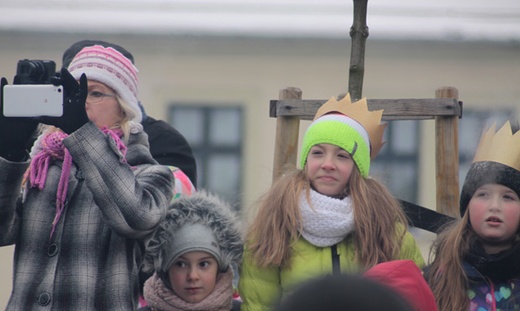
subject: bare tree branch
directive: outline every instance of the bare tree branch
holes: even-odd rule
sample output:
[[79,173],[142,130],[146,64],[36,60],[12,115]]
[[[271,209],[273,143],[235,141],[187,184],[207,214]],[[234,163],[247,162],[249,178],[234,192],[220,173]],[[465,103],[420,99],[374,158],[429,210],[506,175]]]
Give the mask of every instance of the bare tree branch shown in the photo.
[[367,12],[368,0],[353,0],[354,7],[353,14],[353,24],[350,30],[350,35],[352,39],[349,72],[349,91],[352,101],[359,100],[362,96],[364,73],[364,68],[365,50],[366,40],[369,34],[369,30],[366,22],[367,18]]

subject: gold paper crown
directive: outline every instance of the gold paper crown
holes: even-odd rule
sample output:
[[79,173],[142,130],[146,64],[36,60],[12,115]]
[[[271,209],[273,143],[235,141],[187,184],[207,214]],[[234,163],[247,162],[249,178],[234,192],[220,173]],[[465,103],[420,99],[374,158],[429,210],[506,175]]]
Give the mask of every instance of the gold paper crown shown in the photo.
[[495,133],[496,124],[493,124],[491,128],[485,132],[482,136],[476,151],[473,162],[491,161],[500,163],[511,167],[519,171],[520,171],[520,130],[513,135],[510,123],[508,121]]
[[367,132],[370,140],[370,158],[373,159],[380,151],[384,143],[383,140],[383,135],[387,124],[381,124],[381,121],[383,110],[369,111],[366,98],[363,98],[353,103],[352,104],[349,93],[344,98],[338,101],[333,96],[324,104],[319,108],[313,120],[330,113],[337,112],[343,114],[360,123]]

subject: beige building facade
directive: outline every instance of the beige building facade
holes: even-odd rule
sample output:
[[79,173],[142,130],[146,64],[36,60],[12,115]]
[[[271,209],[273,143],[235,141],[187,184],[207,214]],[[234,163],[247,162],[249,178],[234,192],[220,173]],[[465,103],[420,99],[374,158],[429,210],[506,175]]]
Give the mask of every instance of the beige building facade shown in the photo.
[[[74,42],[84,39],[100,39],[116,43],[126,48],[134,55],[141,85],[140,97],[149,115],[169,121],[171,108],[177,103],[198,105],[203,102],[206,107],[229,105],[240,108],[242,119],[240,154],[240,207],[247,212],[252,204],[271,184],[276,120],[269,118],[269,100],[278,99],[278,91],[289,86],[302,89],[304,99],[326,99],[346,92],[348,87],[350,52],[350,39],[282,38],[218,36],[214,37],[170,35],[125,35],[11,32],[3,31],[0,35],[0,75],[12,80],[19,59],[54,59],[59,67],[63,51]],[[458,89],[464,112],[460,125],[465,126],[465,114],[475,110],[493,117],[493,111],[504,111],[512,119],[517,119],[520,102],[520,43],[508,42],[406,41],[372,41],[369,36],[366,47],[365,72],[363,95],[369,98],[434,98],[437,87],[452,86]],[[429,207],[435,207],[435,145],[434,120],[418,121],[416,180],[416,203]],[[13,246],[0,248],[3,278],[0,282],[0,305],[6,305],[11,288]],[[464,139],[464,145],[476,147],[480,131]],[[399,175],[386,182],[399,183]],[[302,122],[302,133],[308,122]],[[423,244],[426,255],[428,243]]]

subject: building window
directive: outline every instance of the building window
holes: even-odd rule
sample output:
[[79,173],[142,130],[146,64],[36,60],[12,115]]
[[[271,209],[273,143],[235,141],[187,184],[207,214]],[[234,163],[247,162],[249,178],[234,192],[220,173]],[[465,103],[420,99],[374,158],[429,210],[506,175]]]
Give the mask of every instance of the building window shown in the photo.
[[196,160],[197,170],[198,188],[218,194],[239,209],[241,201],[242,167],[243,112],[241,106],[221,106],[185,103],[181,104],[174,103],[170,108],[169,115],[169,122],[184,135],[191,146]]
[[371,163],[371,167],[370,174],[384,183],[394,196],[400,199],[411,202],[417,202],[418,178],[417,174],[418,168],[418,153],[419,139],[420,135],[419,130],[418,121],[414,120],[396,120],[389,121],[385,133],[385,144],[379,154]]

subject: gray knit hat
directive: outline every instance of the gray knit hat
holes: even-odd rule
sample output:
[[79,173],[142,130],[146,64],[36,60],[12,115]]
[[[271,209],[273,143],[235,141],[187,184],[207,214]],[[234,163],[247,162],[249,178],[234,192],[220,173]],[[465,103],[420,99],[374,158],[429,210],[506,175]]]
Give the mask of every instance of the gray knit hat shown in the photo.
[[219,265],[219,271],[226,272],[231,263],[240,264],[243,250],[243,238],[241,223],[236,213],[232,210],[231,206],[216,196],[203,191],[198,191],[190,196],[181,197],[173,201],[167,211],[166,216],[159,226],[147,249],[143,272],[149,272],[154,270],[167,286],[171,288],[169,283],[168,272],[170,266],[179,256],[192,251],[204,251],[214,256]]
[[211,254],[217,261],[220,267],[224,266],[219,245],[212,229],[206,225],[199,223],[186,223],[179,229],[175,233],[170,243],[164,244],[165,252],[164,251],[165,257],[163,261],[162,270],[168,270],[172,263],[181,256],[186,253],[196,251],[202,251]]

